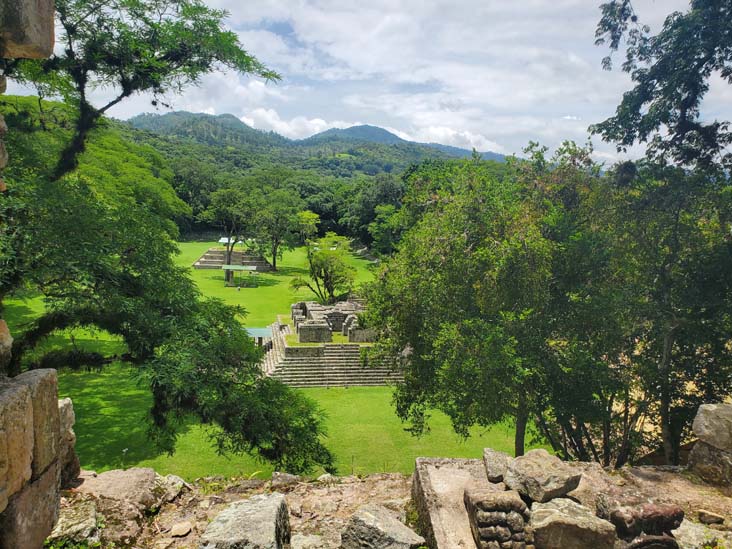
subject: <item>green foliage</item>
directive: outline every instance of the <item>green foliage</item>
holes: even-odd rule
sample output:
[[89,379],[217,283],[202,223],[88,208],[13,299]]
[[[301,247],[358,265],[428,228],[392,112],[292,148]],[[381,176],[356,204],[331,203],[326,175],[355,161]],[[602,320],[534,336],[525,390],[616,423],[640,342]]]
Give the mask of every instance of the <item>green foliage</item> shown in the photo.
[[261,356],[237,319],[245,312],[202,299],[186,269],[175,264],[177,227],[171,218],[188,211],[169,186],[173,175],[159,156],[147,146],[129,144],[110,124],[96,130],[77,170],[53,182],[48,179],[46,160],[60,154],[68,136],[68,111],[52,108],[56,121],[41,126],[34,123],[39,114],[31,100],[10,100],[3,107],[16,109],[7,118],[13,130],[8,146],[15,161],[7,173],[11,199],[5,207],[2,246],[11,252],[3,259],[1,295],[6,297],[21,289],[42,295],[46,312],[30,321],[22,333],[16,333],[9,374],[16,375],[24,365],[24,359],[44,340],[58,331],[79,328],[101,329],[120,338],[126,351],[122,356],[106,357],[86,350],[54,351],[35,359],[37,365],[57,364],[67,358],[75,366],[100,366],[119,358],[138,366],[153,395],[150,434],[161,448],[172,451],[178,433],[185,428],[183,418],[192,417],[215,426],[217,448],[223,452],[250,452],[296,473],[311,469],[316,463],[330,469],[333,458],[321,442],[323,418],[316,406],[282,384],[264,377],[257,363]]
[[[87,137],[105,112],[118,103],[136,93],[151,92],[157,101],[167,93],[180,91],[188,85],[196,84],[200,77],[219,68],[227,68],[242,73],[252,73],[268,79],[278,79],[278,75],[265,67],[254,57],[243,50],[235,33],[224,29],[223,22],[227,12],[210,8],[199,0],[147,0],[99,2],[92,0],[58,0],[55,4],[58,25],[61,30],[59,41],[64,48],[47,60],[16,63],[11,74],[17,79],[35,84],[39,91],[61,97],[78,108],[74,134],[64,148],[54,171],[54,179],[59,179],[78,165],[77,157],[84,151]],[[91,90],[103,86],[114,89],[116,96],[100,108],[91,104],[88,95]]]
[[[732,82],[732,53],[729,46],[729,36],[732,31],[732,5],[727,1],[695,0],[687,13],[675,12],[668,16],[660,33],[651,36],[649,28],[639,24],[630,0],[613,0],[602,5],[603,16],[597,28],[598,45],[608,42],[611,50],[617,50],[626,38],[626,58],[622,69],[631,75],[635,86],[626,93],[614,116],[593,127],[593,131],[616,143],[620,151],[637,142],[648,143],[648,155],[655,160],[669,160],[687,166],[709,168],[718,163],[728,170],[732,167],[732,154],[728,149],[732,139],[729,121],[704,122],[701,115],[702,102],[709,90],[711,77],[718,73],[728,84]],[[605,59],[605,67],[610,68],[610,57]]]
[[309,279],[297,278],[292,280],[291,286],[296,289],[307,287],[315,294],[320,302],[326,304],[331,304],[336,302],[340,294],[348,292],[352,289],[356,274],[355,269],[348,263],[348,256],[350,252],[349,240],[334,233],[328,233],[325,237],[308,244],[308,252]]

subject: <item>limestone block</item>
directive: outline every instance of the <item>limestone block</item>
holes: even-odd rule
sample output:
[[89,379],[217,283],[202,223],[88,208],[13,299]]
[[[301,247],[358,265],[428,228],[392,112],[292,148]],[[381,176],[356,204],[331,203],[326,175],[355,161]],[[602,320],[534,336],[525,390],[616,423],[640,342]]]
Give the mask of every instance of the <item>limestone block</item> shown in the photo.
[[693,424],[693,432],[700,440],[720,450],[732,452],[732,404],[705,404],[700,406],[695,417]]
[[58,401],[60,421],[59,442],[59,462],[61,482],[61,487],[66,487],[79,476],[80,470],[80,465],[78,457],[75,451],[76,436],[73,427],[75,423],[75,415],[72,402],[70,398],[65,398]]
[[533,531],[535,549],[585,549],[589,548],[598,549],[613,549],[616,541],[615,527],[608,521],[596,517],[591,510],[566,498],[558,498],[546,503],[533,503],[531,510],[531,518],[530,525]]
[[555,456],[542,449],[528,451],[524,456],[516,458],[509,464],[504,479],[506,485],[531,499],[542,503],[565,495],[578,487],[582,473],[578,473]]
[[732,485],[732,452],[721,450],[699,439],[694,446],[689,456],[689,468],[700,477],[709,483],[720,485]]
[[436,549],[451,549],[461,547],[474,547],[474,541],[467,510],[464,501],[465,490],[470,487],[489,485],[482,460],[472,459],[416,458],[412,487],[412,497],[418,516],[419,531],[427,540],[429,547]]
[[15,0],[13,1],[0,3],[0,35],[4,48],[1,56],[8,58],[43,58],[48,57],[53,53],[54,37],[54,14],[55,8],[53,0]]
[[380,505],[369,504],[362,506],[352,515],[341,536],[341,549],[359,549],[365,547],[376,549],[415,549],[424,545],[425,540],[399,521],[392,512]]
[[512,458],[508,454],[494,450],[491,448],[485,448],[483,454],[483,460],[488,478],[492,482],[502,482]]
[[70,502],[66,502],[62,500],[59,517],[55,526],[49,537],[49,541],[58,541],[60,546],[61,542],[92,543],[99,541],[99,536],[97,514],[97,509],[93,499],[87,500],[77,500]]
[[352,326],[349,330],[348,338],[350,343],[372,342],[376,340],[376,331],[372,329],[363,329],[356,327]]
[[57,384],[57,372],[52,369],[40,369],[25,372],[13,378],[14,382],[26,386],[30,390],[33,409],[33,429],[34,435],[33,458],[33,479],[38,478],[43,472],[57,457],[59,449],[59,435],[60,427]]
[[0,450],[4,450],[0,455],[0,512],[5,509],[9,498],[19,490],[26,481],[30,480],[32,471],[33,443],[33,409],[28,387],[10,382],[0,383]]
[[258,495],[246,500],[235,502],[226,507],[208,526],[201,539],[199,549],[236,549],[240,548],[257,549],[283,549],[290,544],[291,537],[288,508],[283,494],[275,493]]
[[323,321],[306,321],[301,323],[300,323],[298,331],[298,341],[302,343],[332,342],[332,333],[329,325]]
[[158,508],[168,491],[161,487],[154,470],[150,468],[135,468],[123,470],[112,470],[99,474],[83,470],[79,478],[83,482],[75,489],[79,492],[99,497],[125,501],[132,504],[142,511]]
[[40,477],[33,482],[26,485],[21,491],[10,498],[7,509],[0,515],[0,549],[39,549],[43,547],[44,540],[51,533],[58,518],[60,497],[59,486],[59,473],[58,466],[55,461]]
[[0,372],[10,362],[13,340],[6,322],[6,321],[0,318]]

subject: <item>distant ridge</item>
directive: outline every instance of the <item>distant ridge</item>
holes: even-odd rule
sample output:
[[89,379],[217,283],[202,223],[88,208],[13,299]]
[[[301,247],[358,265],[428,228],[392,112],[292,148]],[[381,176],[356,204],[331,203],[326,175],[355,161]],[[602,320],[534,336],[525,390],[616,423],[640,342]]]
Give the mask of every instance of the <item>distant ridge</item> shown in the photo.
[[[357,142],[393,146],[406,145],[414,148],[431,149],[443,153],[442,157],[469,158],[474,152],[470,150],[436,143],[422,143],[406,140],[381,127],[370,125],[357,125],[346,128],[332,128],[304,139],[293,140],[271,131],[259,130],[251,127],[232,114],[213,115],[202,113],[190,113],[183,110],[162,114],[146,113],[130,118],[128,122],[135,128],[162,134],[188,138],[211,145],[224,143],[230,145],[234,144],[264,146],[293,147],[352,141]],[[480,152],[483,159],[505,162],[505,156],[491,151]]]

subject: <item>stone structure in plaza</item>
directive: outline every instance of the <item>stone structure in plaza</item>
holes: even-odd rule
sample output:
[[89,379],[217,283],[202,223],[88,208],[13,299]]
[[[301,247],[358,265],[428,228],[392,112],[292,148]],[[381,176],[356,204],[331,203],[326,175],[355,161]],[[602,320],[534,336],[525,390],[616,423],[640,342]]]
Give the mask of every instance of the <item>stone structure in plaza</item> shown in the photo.
[[291,306],[291,317],[300,343],[323,343],[332,341],[332,333],[340,333],[347,336],[350,343],[361,343],[374,341],[375,335],[375,330],[361,328],[359,324],[358,315],[364,311],[363,305],[355,301],[344,301],[331,306],[323,305],[316,302],[299,302]]

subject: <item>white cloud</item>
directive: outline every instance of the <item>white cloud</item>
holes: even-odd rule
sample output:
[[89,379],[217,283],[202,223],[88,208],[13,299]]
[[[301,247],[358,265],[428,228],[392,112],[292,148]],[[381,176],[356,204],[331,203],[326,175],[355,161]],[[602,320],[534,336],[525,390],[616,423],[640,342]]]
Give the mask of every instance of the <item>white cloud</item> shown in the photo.
[[263,130],[272,131],[293,139],[301,139],[326,130],[332,128],[346,128],[359,123],[340,121],[332,121],[328,122],[319,118],[307,118],[303,116],[298,116],[288,120],[283,120],[275,109],[257,108],[241,117],[242,121],[252,127]]
[[[524,0],[520,2],[431,0],[268,0],[206,0],[210,5],[230,11],[230,24],[247,50],[284,76],[278,85],[229,74],[212,74],[182,96],[168,98],[175,109],[235,114],[254,126],[298,139],[331,127],[344,127],[359,121],[393,129],[399,135],[421,141],[433,141],[462,147],[517,152],[532,139],[554,148],[567,138],[583,143],[588,139],[587,127],[612,115],[623,94],[631,85],[628,75],[619,70],[603,71],[600,63],[608,49],[594,46],[596,24],[600,16],[599,3],[582,0]],[[688,9],[689,0],[634,0],[634,7],[644,23],[657,30],[670,11]],[[720,119],[732,119],[732,86],[715,77],[703,114]],[[148,96],[125,101],[111,113],[124,118],[150,108]],[[595,140],[598,158],[618,158],[614,146]]]

